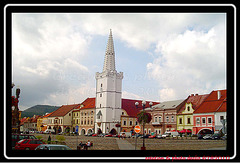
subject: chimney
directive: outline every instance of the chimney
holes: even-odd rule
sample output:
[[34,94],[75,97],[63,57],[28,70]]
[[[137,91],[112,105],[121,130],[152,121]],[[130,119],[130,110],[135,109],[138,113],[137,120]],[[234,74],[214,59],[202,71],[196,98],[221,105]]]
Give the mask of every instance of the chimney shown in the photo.
[[221,97],[221,92],[219,91],[217,91],[218,99],[218,101]]
[[195,96],[198,96],[198,94],[195,94]]
[[191,94],[191,97],[195,95],[193,94]]

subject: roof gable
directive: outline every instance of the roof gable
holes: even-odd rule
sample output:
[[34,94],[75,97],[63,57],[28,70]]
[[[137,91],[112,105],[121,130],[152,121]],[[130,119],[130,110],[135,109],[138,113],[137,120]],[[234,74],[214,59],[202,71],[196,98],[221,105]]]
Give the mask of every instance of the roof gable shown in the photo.
[[[194,112],[195,113],[207,113],[216,112],[221,105],[224,101],[226,98],[227,94],[227,90],[219,90],[217,91],[212,91],[206,99],[202,103]],[[221,95],[219,99],[218,96],[218,95]]]
[[80,105],[81,104],[75,104],[71,105],[63,105],[58,109],[54,111],[51,115],[48,116],[50,117],[55,117],[64,116],[72,110]]

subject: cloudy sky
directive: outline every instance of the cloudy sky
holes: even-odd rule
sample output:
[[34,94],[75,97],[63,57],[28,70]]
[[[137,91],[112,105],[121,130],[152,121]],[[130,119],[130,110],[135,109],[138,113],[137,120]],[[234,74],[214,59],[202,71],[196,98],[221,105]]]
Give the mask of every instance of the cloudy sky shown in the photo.
[[60,106],[67,104],[80,103],[88,97],[95,97],[95,72],[102,72],[107,41],[110,29],[112,29],[116,59],[116,70],[124,73],[122,93],[122,98],[141,99],[150,100],[163,102],[164,101],[184,99],[190,94],[194,93],[203,94],[209,93],[213,90],[226,89],[226,14],[211,13],[197,14],[170,13],[152,14],[148,13],[136,14],[121,13],[117,14],[89,13],[91,14],[65,13],[52,14],[36,13],[14,13],[12,21],[12,79],[16,86],[12,91],[14,95],[17,87],[21,88],[20,101],[20,111],[38,104],[43,104]]

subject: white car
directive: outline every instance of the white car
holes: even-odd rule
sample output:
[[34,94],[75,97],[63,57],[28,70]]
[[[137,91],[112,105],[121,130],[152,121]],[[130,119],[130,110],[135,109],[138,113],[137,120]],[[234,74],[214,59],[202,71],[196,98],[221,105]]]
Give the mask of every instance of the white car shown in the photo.
[[53,129],[47,129],[43,132],[46,134],[47,134],[51,132],[51,133],[55,133],[55,130]]

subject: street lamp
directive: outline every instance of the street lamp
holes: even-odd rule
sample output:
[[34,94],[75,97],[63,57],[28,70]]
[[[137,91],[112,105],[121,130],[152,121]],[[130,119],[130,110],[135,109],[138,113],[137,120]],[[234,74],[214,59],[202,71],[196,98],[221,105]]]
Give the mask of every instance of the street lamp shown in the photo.
[[[143,119],[143,147],[141,147],[141,150],[146,150],[145,145],[145,133],[144,129],[145,127],[145,122]],[[142,102],[143,113],[145,108],[146,105],[146,101],[144,99]],[[139,108],[139,104],[140,103],[136,102],[135,103],[136,108]],[[151,101],[149,104],[151,108],[153,104],[153,103]]]

